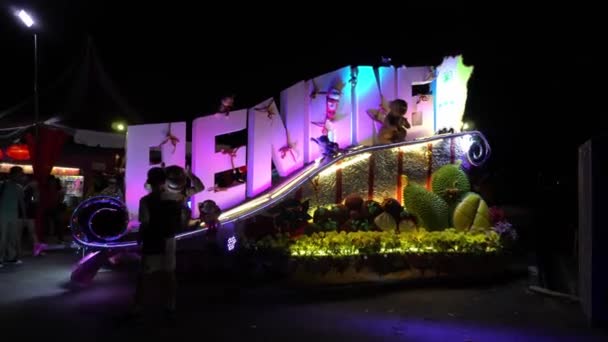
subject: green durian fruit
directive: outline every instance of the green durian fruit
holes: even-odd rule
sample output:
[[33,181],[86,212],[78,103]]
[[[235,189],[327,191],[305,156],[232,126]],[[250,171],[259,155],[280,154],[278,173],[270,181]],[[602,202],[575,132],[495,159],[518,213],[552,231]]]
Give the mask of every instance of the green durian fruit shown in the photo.
[[433,192],[441,197],[449,204],[457,204],[462,198],[466,194],[472,189],[468,178],[464,171],[457,165],[452,164],[448,164],[441,167],[433,173],[431,181]]
[[419,226],[428,230],[439,230],[447,228],[449,225],[449,211],[448,204],[440,197],[436,194],[428,191],[425,188],[415,184],[408,184],[404,191],[404,199],[405,205],[408,211],[419,219]]
[[481,197],[481,196],[475,193],[468,193],[456,207],[453,214],[453,223],[455,228],[460,230],[481,229],[488,229],[491,227],[490,214],[489,209],[486,203]]

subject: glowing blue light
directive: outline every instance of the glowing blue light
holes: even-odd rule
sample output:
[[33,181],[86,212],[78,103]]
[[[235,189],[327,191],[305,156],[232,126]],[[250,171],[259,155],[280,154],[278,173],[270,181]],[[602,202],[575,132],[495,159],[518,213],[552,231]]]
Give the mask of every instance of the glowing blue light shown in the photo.
[[369,66],[360,66],[358,69],[357,84],[356,88],[357,92],[357,96],[366,96],[367,92],[368,92],[374,89],[378,89],[376,78],[373,67]]

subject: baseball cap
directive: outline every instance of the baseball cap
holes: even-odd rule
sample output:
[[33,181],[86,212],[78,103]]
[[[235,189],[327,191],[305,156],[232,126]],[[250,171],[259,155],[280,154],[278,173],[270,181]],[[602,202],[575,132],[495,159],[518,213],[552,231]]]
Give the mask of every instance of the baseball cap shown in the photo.
[[166,180],[167,189],[171,191],[177,192],[181,191],[186,187],[187,179],[185,171],[182,167],[173,165],[165,168]]

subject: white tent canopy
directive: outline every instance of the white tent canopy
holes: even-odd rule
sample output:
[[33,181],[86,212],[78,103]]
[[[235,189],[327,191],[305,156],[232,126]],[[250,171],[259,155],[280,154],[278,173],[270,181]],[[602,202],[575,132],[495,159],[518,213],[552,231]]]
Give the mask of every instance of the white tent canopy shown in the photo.
[[74,141],[75,143],[93,147],[97,147],[119,149],[123,149],[125,146],[125,135],[121,134],[87,130],[76,129],[74,133]]

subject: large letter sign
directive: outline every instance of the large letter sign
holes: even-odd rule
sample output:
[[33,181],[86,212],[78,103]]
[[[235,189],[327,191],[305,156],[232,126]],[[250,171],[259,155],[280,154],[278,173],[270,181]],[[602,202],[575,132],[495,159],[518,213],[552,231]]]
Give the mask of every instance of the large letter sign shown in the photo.
[[[204,183],[206,190],[196,195],[192,204],[193,216],[198,217],[198,202],[213,200],[224,210],[233,208],[254,197],[258,197],[273,186],[272,171],[275,165],[278,176],[288,184],[295,179],[288,178],[297,174],[303,167],[320,159],[321,151],[311,139],[324,135],[344,149],[352,145],[373,145],[376,141],[379,125],[369,117],[368,110],[379,110],[383,97],[386,102],[401,98],[408,102],[408,110],[405,115],[411,125],[407,135],[408,140],[432,136],[436,130],[443,128],[460,129],[467,95],[467,83],[474,68],[463,65],[462,56],[446,58],[436,71],[429,67],[384,66],[377,68],[369,66],[345,67],[309,80],[299,82],[280,92],[281,113],[272,98],[265,101],[252,108],[200,117],[193,122],[192,141],[192,170]],[[186,151],[186,122],[129,126],[127,140],[126,201],[132,218],[136,217],[140,198],[146,194],[144,185],[147,169],[163,164],[184,166]],[[216,144],[216,136],[246,130],[248,137],[246,145],[223,151]],[[246,167],[246,181],[240,177],[232,184],[216,184],[216,176],[221,173]],[[435,90],[433,94],[427,93],[422,85],[432,83]]]
[[192,150],[192,170],[203,182],[207,189],[203,192],[195,196],[195,204],[192,209],[195,216],[198,212],[197,204],[208,199],[216,202],[218,206],[224,210],[243,202],[246,189],[245,184],[236,184],[220,190],[215,185],[215,174],[230,170],[234,167],[238,168],[246,165],[247,146],[238,147],[235,151],[216,151],[216,136],[243,130],[247,128],[247,110],[238,110],[227,114],[221,113],[199,118],[193,121]]
[[253,197],[270,188],[272,180],[272,164],[273,162],[280,177],[285,177],[303,166],[302,160],[303,155],[300,144],[289,135],[273,99],[270,99],[249,110],[248,118],[249,122],[248,127],[247,186],[247,197]]
[[186,145],[186,122],[128,126],[126,150],[126,202],[131,219],[137,219],[140,198],[147,194],[144,184],[146,180],[148,170],[152,167],[156,166],[160,167],[163,163],[167,166],[174,165],[185,167]]

